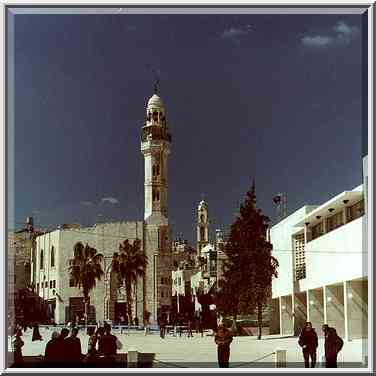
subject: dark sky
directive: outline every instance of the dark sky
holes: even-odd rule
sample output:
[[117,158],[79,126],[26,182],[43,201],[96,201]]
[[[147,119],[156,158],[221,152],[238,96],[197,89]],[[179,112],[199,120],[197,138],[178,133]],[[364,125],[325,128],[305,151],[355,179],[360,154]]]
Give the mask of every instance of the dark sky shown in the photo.
[[192,242],[195,238],[195,215],[198,202],[204,197],[209,203],[211,231],[231,224],[239,203],[255,177],[258,206],[274,220],[276,213],[271,199],[278,191],[287,193],[289,214],[305,204],[320,203],[343,191],[361,184],[362,108],[362,33],[361,15],[122,15],[16,15],[15,20],[15,226],[21,228],[26,216],[33,215],[37,224],[48,227],[61,223],[91,224],[103,220],[134,220],[143,218],[143,158],[140,152],[140,132],[143,124],[147,99],[153,94],[153,76],[150,65],[159,71],[161,82],[161,96],[166,104],[169,126],[173,137],[169,176],[169,216],[175,236],[181,234]]

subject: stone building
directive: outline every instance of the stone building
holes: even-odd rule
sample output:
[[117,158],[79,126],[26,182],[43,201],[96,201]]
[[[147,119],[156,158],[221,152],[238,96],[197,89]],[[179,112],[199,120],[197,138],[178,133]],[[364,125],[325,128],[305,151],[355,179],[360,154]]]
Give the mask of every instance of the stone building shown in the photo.
[[172,267],[171,234],[168,218],[168,157],[170,150],[171,137],[167,123],[165,106],[156,91],[147,104],[145,121],[141,131],[141,152],[144,157],[144,167],[145,175],[144,184],[145,198],[144,221],[101,223],[90,227],[64,226],[36,238],[36,247],[31,256],[32,281],[39,296],[48,301],[54,318],[57,323],[69,322],[75,315],[82,315],[84,309],[82,292],[71,283],[69,276],[69,268],[73,255],[73,250],[76,243],[81,242],[97,249],[104,257],[103,269],[105,273],[104,277],[90,293],[90,302],[89,319],[97,321],[108,320],[116,320],[121,314],[125,314],[125,295],[123,287],[119,286],[111,265],[113,254],[119,250],[119,244],[127,239],[132,243],[136,238],[141,240],[141,248],[148,259],[145,278],[139,280],[135,289],[133,313],[142,322],[146,312],[151,313],[150,320],[154,323],[162,311],[169,311],[171,304],[171,273]]

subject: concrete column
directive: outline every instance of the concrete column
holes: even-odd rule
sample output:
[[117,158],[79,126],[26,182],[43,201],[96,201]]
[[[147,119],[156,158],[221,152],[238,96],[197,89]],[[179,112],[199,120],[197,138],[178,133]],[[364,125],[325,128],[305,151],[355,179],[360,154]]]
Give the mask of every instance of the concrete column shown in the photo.
[[323,291],[323,302],[324,318],[324,324],[328,323],[327,322],[327,295],[326,286],[324,286],[322,287]]
[[276,349],[275,352],[275,367],[278,368],[282,368],[286,367],[286,350],[280,349]]
[[137,368],[138,364],[138,353],[137,349],[133,348],[131,348],[128,350],[127,357],[127,368]]
[[349,283],[348,281],[344,281],[343,283],[344,299],[344,319],[345,337],[346,341],[350,341],[349,324],[349,307],[348,309],[349,299],[348,295],[349,293]]
[[310,297],[309,290],[307,290],[306,294],[306,298],[307,314],[307,321],[310,321]]
[[342,212],[343,222],[343,224],[346,224],[347,222],[347,207],[345,206]]
[[283,328],[282,323],[283,325],[282,314],[282,298],[281,296],[277,299],[279,299],[279,314],[280,318],[279,316],[280,324],[280,334],[282,337],[283,333]]

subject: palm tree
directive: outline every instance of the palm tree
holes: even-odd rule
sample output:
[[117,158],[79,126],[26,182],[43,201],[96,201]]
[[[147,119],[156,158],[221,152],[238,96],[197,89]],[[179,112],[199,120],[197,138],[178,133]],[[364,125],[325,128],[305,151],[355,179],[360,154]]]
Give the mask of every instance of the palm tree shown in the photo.
[[128,239],[119,245],[119,253],[114,253],[113,257],[112,266],[113,270],[118,273],[120,283],[125,284],[126,298],[126,306],[128,318],[128,322],[131,322],[132,318],[132,305],[133,301],[132,290],[136,285],[138,278],[145,276],[146,268],[148,260],[146,255],[141,252],[141,242],[138,238],[131,244]]
[[74,246],[74,256],[72,264],[69,268],[70,277],[74,285],[82,290],[84,298],[85,325],[87,325],[87,321],[89,308],[89,293],[95,288],[97,279],[99,282],[104,274],[102,267],[102,263],[104,258],[102,254],[97,253],[97,249],[90,247],[87,243],[85,246],[80,242]]

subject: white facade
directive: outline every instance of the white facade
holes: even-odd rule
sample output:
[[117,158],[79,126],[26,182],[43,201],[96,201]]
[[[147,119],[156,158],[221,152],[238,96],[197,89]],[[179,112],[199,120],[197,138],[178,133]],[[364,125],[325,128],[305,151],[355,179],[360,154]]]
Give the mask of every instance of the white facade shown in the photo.
[[325,323],[335,327],[340,334],[347,339],[365,337],[367,332],[368,287],[367,280],[367,253],[364,233],[365,227],[364,202],[363,185],[341,193],[319,206],[303,207],[273,227],[269,233],[273,247],[272,255],[279,261],[279,275],[272,283],[272,310],[271,331],[286,334],[298,334],[304,321],[312,321],[320,333],[321,326]]

